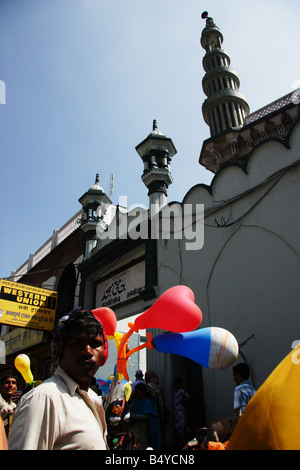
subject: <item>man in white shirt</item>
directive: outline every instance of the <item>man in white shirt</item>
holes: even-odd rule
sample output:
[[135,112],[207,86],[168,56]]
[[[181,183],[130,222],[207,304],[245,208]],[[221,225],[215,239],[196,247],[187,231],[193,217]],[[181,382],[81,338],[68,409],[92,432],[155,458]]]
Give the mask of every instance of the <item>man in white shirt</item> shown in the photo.
[[36,388],[25,394],[20,400],[16,408],[9,436],[9,450],[107,450],[105,416],[102,404],[102,400],[90,387],[92,379],[100,366],[104,364],[108,355],[108,345],[105,332],[101,324],[90,311],[81,310],[79,307],[61,319],[60,327],[54,332],[51,346],[54,359],[58,360],[59,364],[53,376],[46,380]]

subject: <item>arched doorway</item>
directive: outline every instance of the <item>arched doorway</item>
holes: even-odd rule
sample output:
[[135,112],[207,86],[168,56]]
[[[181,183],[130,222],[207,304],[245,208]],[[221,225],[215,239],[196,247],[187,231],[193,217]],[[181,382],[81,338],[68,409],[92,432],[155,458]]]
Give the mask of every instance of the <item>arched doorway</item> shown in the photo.
[[56,326],[60,318],[69,312],[74,308],[74,300],[76,285],[76,270],[73,264],[71,262],[64,270],[61,275],[58,284],[57,288],[58,296],[58,300],[56,314],[55,326]]

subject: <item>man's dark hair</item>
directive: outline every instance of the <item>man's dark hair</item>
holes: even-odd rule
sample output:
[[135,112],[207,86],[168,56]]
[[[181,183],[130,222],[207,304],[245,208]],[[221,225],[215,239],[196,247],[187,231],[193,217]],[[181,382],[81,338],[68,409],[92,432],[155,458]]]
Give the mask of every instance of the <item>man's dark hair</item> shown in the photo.
[[233,370],[236,374],[240,374],[246,381],[249,378],[250,372],[249,366],[245,363],[240,363],[234,366],[233,365]]
[[73,318],[70,314],[69,319],[65,322],[63,326],[64,333],[67,337],[72,333],[78,331],[82,331],[90,336],[95,337],[99,334],[103,334],[103,326],[94,316],[91,311],[85,310],[78,310]]

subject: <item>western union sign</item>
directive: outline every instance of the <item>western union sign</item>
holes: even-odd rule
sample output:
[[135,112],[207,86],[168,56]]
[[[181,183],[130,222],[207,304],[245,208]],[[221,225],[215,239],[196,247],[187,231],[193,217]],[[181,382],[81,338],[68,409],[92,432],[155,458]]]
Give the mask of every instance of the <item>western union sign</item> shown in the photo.
[[21,327],[45,330],[52,330],[54,326],[58,292],[48,290],[0,279],[0,323]]

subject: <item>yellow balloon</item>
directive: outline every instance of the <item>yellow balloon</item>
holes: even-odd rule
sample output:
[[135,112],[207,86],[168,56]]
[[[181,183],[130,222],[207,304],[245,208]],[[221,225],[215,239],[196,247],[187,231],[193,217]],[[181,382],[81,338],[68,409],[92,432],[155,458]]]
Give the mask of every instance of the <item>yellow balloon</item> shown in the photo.
[[132,388],[130,384],[127,382],[125,385],[125,400],[128,402],[132,392]]
[[20,372],[24,379],[26,383],[30,383],[29,384],[33,382],[33,377],[32,373],[30,369],[30,361],[29,357],[25,354],[21,354],[16,357],[14,362],[16,369]]
[[120,341],[124,334],[119,332],[115,332],[114,337],[119,341]]

